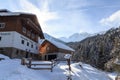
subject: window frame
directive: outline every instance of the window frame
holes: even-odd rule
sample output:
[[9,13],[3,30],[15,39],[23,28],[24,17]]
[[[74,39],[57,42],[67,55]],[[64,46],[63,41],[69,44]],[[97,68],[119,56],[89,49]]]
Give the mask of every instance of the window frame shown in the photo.
[[31,44],[31,48],[33,48],[33,44]]
[[22,32],[24,33],[28,32],[27,31],[26,27],[23,26],[22,28]]
[[35,34],[33,32],[31,35],[32,39],[36,38],[35,37]]
[[21,44],[24,44],[26,42],[23,40],[21,40]]
[[31,37],[30,36],[31,34],[30,30],[27,30],[27,36]]
[[31,45],[29,44],[31,43],[27,42],[27,46]]
[[0,23],[0,28],[5,28],[6,23],[5,25],[5,23]]
[[0,40],[1,42],[2,38],[0,35]]

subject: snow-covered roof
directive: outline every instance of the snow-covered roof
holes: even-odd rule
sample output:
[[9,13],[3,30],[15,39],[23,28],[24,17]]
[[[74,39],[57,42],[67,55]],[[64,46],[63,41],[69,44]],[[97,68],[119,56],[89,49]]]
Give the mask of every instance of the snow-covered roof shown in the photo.
[[56,41],[52,39],[53,40],[44,39],[40,39],[42,40],[39,40],[40,45],[41,44],[46,40],[48,41],[57,47],[61,49],[72,51],[76,51],[75,50],[64,44],[60,42]]
[[42,44],[45,40],[46,39],[39,39],[39,44]]
[[17,16],[21,14],[18,12],[0,12],[0,16]]
[[62,49],[73,51],[75,51],[75,50],[64,44],[60,42],[58,42],[54,40],[47,40],[49,41],[54,45],[59,48]]
[[0,16],[18,16],[22,14],[33,15],[35,14],[30,13],[18,12],[0,12]]
[[24,14],[35,15],[31,13],[19,12],[12,12],[8,10],[2,9],[4,10],[0,10],[0,16],[18,16],[22,14]]

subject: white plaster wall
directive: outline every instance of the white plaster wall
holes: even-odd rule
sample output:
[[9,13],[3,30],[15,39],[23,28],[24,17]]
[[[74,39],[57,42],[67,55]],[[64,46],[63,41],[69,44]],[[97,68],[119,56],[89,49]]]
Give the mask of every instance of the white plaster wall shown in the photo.
[[0,43],[0,47],[9,47],[13,46],[13,33],[9,32],[0,32],[0,36],[1,38]]
[[[38,43],[37,43],[22,35],[14,31],[10,31],[12,32],[2,32],[2,34],[5,33],[3,34],[8,33],[9,33],[9,35],[0,35],[2,38],[2,40],[0,42],[0,47],[12,47],[17,48],[23,50],[25,50],[26,52],[26,50],[31,52],[34,53],[38,53],[38,49],[35,48],[38,47]],[[21,40],[24,40],[24,44],[21,43]],[[27,42],[29,42],[29,46],[27,46]],[[33,43],[33,48],[31,48],[31,46]],[[1,31],[0,33],[1,34]]]

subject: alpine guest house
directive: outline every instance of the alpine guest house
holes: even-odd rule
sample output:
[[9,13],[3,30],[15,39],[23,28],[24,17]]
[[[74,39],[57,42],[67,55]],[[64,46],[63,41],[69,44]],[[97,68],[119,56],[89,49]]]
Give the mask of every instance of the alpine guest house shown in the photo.
[[38,43],[38,39],[44,39],[44,36],[40,26],[37,19],[36,15],[28,13],[15,12],[11,12],[7,10],[0,10],[0,53],[4,54],[10,57],[11,58],[19,58],[31,56],[34,57],[38,57],[37,53],[38,54],[39,53],[38,48],[39,44]]

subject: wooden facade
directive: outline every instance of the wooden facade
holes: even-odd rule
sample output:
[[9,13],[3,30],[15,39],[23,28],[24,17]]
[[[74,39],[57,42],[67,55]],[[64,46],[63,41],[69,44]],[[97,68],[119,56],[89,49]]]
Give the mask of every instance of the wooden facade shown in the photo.
[[[7,31],[15,31],[25,36],[26,36],[31,39],[37,42],[38,42],[38,39],[36,38],[41,37],[39,38],[44,39],[43,33],[41,29],[40,25],[39,25],[35,15],[31,14],[21,14],[17,16],[16,15],[14,16],[15,15],[11,16],[0,16],[0,23],[5,23],[5,28],[1,28],[0,31],[0,32]],[[32,35],[30,36],[27,35],[27,31],[28,33],[30,30],[30,33],[35,35],[35,38],[32,38]],[[26,33],[23,33],[23,27],[27,28],[26,29]]]
[[49,41],[45,40],[40,46],[39,48],[39,52],[42,54],[51,53],[58,52],[59,49],[51,43]]
[[43,55],[43,59],[48,60],[49,60],[53,59],[58,58],[62,60],[63,59],[65,54],[73,54],[74,52],[74,50],[72,50],[64,49],[64,47],[62,48],[57,47],[57,46],[48,40],[44,40],[40,46],[39,47],[39,52],[42,57]]
[[[28,13],[15,12],[11,12],[7,10],[0,10],[0,53],[2,53],[9,56],[9,57],[14,58],[29,57],[27,56],[39,57],[38,54],[38,38],[43,39],[44,39],[44,36],[40,25],[37,19],[36,15]],[[4,25],[4,27],[1,26]]]

